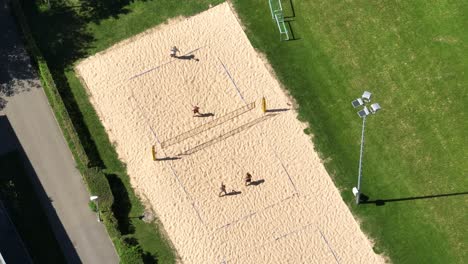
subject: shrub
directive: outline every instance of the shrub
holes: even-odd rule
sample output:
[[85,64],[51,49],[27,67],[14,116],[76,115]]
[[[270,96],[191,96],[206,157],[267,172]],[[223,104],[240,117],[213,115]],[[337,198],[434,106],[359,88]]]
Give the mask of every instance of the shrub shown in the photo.
[[121,237],[120,243],[122,246],[119,253],[121,259],[121,263],[136,264],[142,264],[143,262],[143,251],[138,243],[134,237],[126,235],[128,236],[125,236]]

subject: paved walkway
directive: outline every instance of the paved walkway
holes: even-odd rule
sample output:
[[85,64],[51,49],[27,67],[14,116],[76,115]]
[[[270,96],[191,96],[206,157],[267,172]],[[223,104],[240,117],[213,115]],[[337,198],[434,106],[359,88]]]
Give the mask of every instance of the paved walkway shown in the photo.
[[0,0],[0,116],[7,117],[2,120],[7,120],[17,138],[17,142],[3,142],[0,147],[0,152],[4,153],[13,150],[24,151],[25,157],[33,167],[28,170],[36,189],[40,193],[41,203],[45,208],[55,234],[69,263],[118,263],[118,257],[102,223],[98,223],[95,214],[91,212],[88,206],[89,195],[84,187],[81,176],[76,168],[71,153],[50,109],[47,99],[32,68],[13,19],[5,3],[6,0]]

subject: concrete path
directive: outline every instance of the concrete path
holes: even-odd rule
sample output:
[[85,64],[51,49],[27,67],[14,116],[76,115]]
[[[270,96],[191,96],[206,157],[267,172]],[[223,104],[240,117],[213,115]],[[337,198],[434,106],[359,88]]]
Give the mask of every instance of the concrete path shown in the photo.
[[9,140],[5,137],[1,141],[0,154],[13,150],[21,150],[24,154],[25,164],[30,164],[30,168],[26,168],[34,183],[57,238],[69,263],[119,263],[118,257],[102,223],[98,223],[96,216],[88,207],[89,195],[83,184],[82,177],[76,168],[71,153],[50,109],[47,99],[34,72],[24,48],[12,16],[4,0],[0,0],[0,114],[16,136]]

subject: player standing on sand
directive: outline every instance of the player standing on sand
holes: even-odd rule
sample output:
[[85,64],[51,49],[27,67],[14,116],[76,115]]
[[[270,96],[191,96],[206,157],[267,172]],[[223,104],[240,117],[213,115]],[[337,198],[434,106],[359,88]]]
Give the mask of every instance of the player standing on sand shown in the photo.
[[178,56],[176,55],[178,51],[179,52],[180,52],[176,46],[173,46],[171,50],[170,55],[172,58],[176,58]]
[[247,173],[245,177],[245,186],[247,186],[251,184],[252,180],[252,175],[249,173]]
[[221,182],[220,192],[218,196],[221,197],[227,195],[226,187],[223,182],[222,184]]
[[194,107],[193,105],[193,114],[194,118],[196,116],[201,116],[200,109],[199,107],[195,105]]

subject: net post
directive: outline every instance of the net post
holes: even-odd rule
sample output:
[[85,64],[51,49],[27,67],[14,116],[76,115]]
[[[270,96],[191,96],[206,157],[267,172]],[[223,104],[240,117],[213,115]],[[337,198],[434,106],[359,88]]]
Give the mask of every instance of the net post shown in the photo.
[[266,113],[267,110],[266,105],[266,101],[265,97],[262,97],[262,109],[263,113]]
[[157,160],[156,156],[156,152],[155,145],[153,145],[152,148],[152,153],[153,161],[156,161]]

